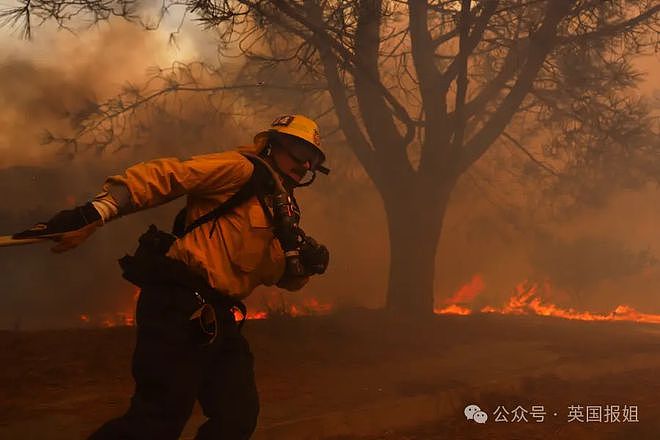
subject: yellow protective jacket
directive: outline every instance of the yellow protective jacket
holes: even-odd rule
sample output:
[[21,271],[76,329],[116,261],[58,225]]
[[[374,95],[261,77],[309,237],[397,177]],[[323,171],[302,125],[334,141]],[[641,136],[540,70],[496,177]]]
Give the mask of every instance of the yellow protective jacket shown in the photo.
[[[228,295],[241,299],[248,296],[257,285],[277,285],[288,290],[299,290],[309,279],[284,277],[285,260],[283,251],[256,196],[248,200],[217,220],[214,233],[209,237],[215,221],[205,223],[174,242],[168,253],[169,257],[182,261],[193,270],[203,275],[212,287]],[[105,185],[124,185],[130,194],[130,209],[136,211],[154,207],[184,195],[187,196],[187,210],[186,225],[225,202],[247,182],[253,172],[253,164],[236,150],[195,156],[185,161],[174,158],[163,158],[137,164],[129,168],[121,175],[109,176]]]

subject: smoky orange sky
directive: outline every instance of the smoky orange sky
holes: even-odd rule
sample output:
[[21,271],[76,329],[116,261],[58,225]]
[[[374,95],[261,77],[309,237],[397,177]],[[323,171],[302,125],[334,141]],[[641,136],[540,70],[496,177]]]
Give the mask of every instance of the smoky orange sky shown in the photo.
[[[264,128],[277,114],[296,111],[292,103],[282,103],[281,110],[243,117],[240,126],[229,125],[196,137],[180,132],[171,144],[157,142],[173,135],[163,126],[161,136],[153,135],[154,145],[115,154],[84,154],[66,160],[51,146],[38,142],[44,128],[65,133],[72,131],[67,118],[91,102],[115,95],[123,83],[144,81],[148,66],[168,66],[175,60],[215,59],[213,36],[186,22],[175,46],[168,43],[169,34],[178,24],[175,16],[155,31],[148,32],[118,20],[73,35],[47,27],[37,30],[33,41],[22,41],[4,29],[0,36],[0,234],[10,234],[95,195],[106,175],[120,172],[131,163],[163,155],[187,155],[191,151],[223,149],[251,141],[252,134]],[[44,245],[0,249],[0,328],[33,328],[78,325],[81,313],[93,316],[130,310],[135,288],[121,278],[116,259],[134,250],[137,237],[151,222],[167,229],[182,200],[107,224],[81,248],[60,256],[49,253]],[[328,273],[315,279],[300,293],[285,293],[283,299],[314,298],[337,307],[352,306],[380,307],[384,303],[389,261],[386,225],[382,203],[373,185],[365,178],[345,145],[329,144],[330,165],[339,171],[298,192],[303,212],[303,228],[330,248],[332,255]],[[556,251],[552,241],[534,231],[517,229],[498,216],[491,200],[505,198],[506,190],[497,189],[487,198],[464,177],[453,195],[436,259],[436,302],[440,302],[480,273],[486,286],[480,301],[496,305],[508,297],[518,282],[540,276],[535,263]],[[556,240],[572,241],[586,237],[596,242],[615,242],[632,252],[646,250],[660,258],[660,191],[652,185],[640,192],[620,192],[603,208],[584,212],[567,224],[553,225],[549,231]],[[585,283],[578,302],[574,294],[557,287],[555,302],[605,312],[623,303],[649,313],[660,312],[660,264],[656,264],[632,274],[593,274],[594,282]],[[648,75],[638,92],[659,98],[660,61],[658,57],[643,58],[637,64]],[[249,301],[257,309],[271,289],[259,288]]]

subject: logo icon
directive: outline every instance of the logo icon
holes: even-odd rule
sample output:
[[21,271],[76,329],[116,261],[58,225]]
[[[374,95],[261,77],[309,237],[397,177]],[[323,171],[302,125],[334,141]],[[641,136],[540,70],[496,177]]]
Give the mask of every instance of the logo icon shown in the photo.
[[474,404],[471,404],[466,406],[464,410],[464,414],[467,420],[472,420],[477,423],[482,424],[486,422],[488,418],[487,413],[481,410],[480,407]]
[[290,125],[294,118],[292,115],[286,115],[278,117],[275,121],[273,121],[271,125],[272,127],[281,126],[286,126]]

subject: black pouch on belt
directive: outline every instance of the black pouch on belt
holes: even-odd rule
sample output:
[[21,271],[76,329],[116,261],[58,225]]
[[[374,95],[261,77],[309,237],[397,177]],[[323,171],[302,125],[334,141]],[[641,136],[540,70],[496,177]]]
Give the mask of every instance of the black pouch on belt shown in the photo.
[[119,259],[119,264],[122,269],[124,278],[141,288],[147,284],[160,284],[168,281],[163,278],[167,275],[162,272],[163,264],[165,264],[167,259],[166,254],[172,244],[177,238],[173,235],[160,230],[152,224],[145,233],[140,236],[138,247],[134,255],[127,255]]

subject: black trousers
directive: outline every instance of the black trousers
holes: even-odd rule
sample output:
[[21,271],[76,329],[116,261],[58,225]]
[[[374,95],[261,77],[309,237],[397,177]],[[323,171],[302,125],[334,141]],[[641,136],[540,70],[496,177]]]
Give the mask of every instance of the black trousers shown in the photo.
[[238,440],[249,439],[255,429],[259,406],[253,370],[253,358],[247,341],[240,333],[231,311],[226,307],[216,306],[219,334],[212,344],[204,346],[197,340],[199,333],[188,317],[200,306],[191,290],[174,285],[144,286],[140,293],[136,312],[137,339],[133,360],[132,372],[135,382],[135,390],[129,410],[122,416],[107,422],[87,440],[177,440],[192,412],[195,400],[199,401],[207,420],[200,427],[195,438],[199,440]]

